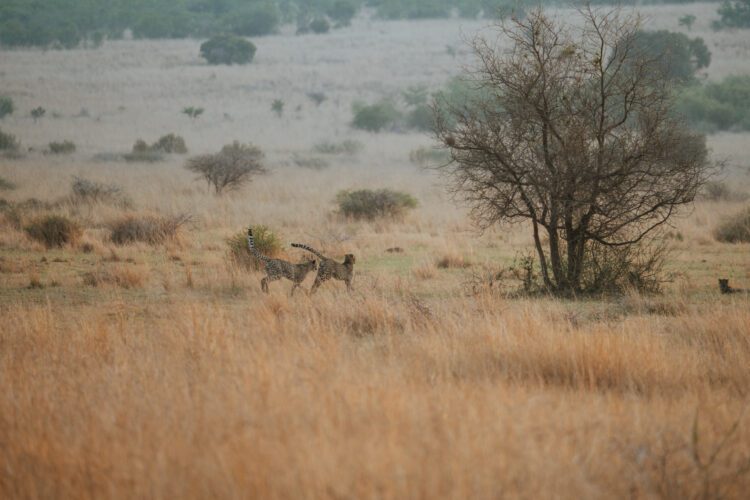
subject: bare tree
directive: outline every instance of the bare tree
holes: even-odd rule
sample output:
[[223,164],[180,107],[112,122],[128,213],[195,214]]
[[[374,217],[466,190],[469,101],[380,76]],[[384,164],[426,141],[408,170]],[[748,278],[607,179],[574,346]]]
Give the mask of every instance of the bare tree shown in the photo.
[[[653,262],[653,256],[640,253],[654,247],[647,244],[680,206],[690,204],[710,173],[704,137],[690,132],[673,113],[669,80],[663,77],[659,61],[638,48],[634,37],[640,26],[640,17],[625,14],[619,9],[603,11],[585,7],[578,11],[582,22],[568,26],[537,9],[524,18],[497,25],[500,42],[505,36],[511,46],[504,50],[484,36],[474,38],[473,49],[479,64],[468,74],[477,91],[461,105],[435,102],[437,138],[449,149],[452,161],[440,168],[450,179],[452,193],[470,205],[475,219],[483,229],[499,222],[530,221],[544,287],[554,293],[580,293],[604,286],[601,278],[619,268],[618,275],[608,278],[610,282]],[[615,266],[602,265],[609,258],[617,261]]]
[[209,187],[213,187],[218,196],[226,190],[238,189],[251,180],[254,175],[261,174],[267,172],[262,163],[264,155],[259,148],[248,144],[241,144],[236,141],[229,145],[225,145],[219,153],[198,156],[191,158],[187,161],[186,168],[191,171],[196,173],[208,183]]

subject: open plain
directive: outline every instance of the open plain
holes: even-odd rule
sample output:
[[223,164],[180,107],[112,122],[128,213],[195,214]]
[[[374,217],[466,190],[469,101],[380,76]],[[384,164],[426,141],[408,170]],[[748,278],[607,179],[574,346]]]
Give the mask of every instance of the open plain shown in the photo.
[[[111,41],[96,49],[0,51],[0,90],[14,99],[18,111],[0,122],[0,128],[19,137],[25,155],[0,159],[0,175],[18,187],[0,194],[9,201],[40,200],[28,213],[61,213],[84,227],[79,243],[51,250],[30,239],[6,214],[0,222],[0,498],[743,498],[750,489],[750,294],[719,294],[717,278],[750,289],[750,245],[716,242],[712,232],[721,219],[746,207],[750,186],[749,133],[721,133],[708,136],[713,157],[728,163],[720,178],[739,196],[715,201],[702,198],[669,228],[669,279],[660,295],[630,295],[597,299],[514,298],[504,292],[518,283],[489,284],[487,278],[518,261],[532,249],[529,228],[522,225],[476,231],[465,207],[450,200],[440,175],[409,160],[413,150],[435,146],[431,135],[405,131],[370,133],[351,129],[353,101],[371,102],[421,83],[435,90],[472,62],[465,40],[486,27],[486,22],[458,20],[385,22],[357,17],[353,25],[324,36],[281,34],[256,39],[257,58],[248,66],[208,66],[198,56],[199,41]],[[267,225],[281,238],[287,257],[298,262],[305,254],[288,244],[303,241],[338,259],[348,252],[357,256],[353,294],[340,282],[327,282],[316,295],[289,294],[289,281],[272,282],[268,297],[260,289],[261,274],[230,259],[226,240],[251,224]],[[191,155],[214,152],[235,140],[260,146],[269,172],[238,191],[216,196],[184,168],[186,156],[172,155],[153,163],[120,161],[138,138],[151,142],[169,132],[184,137]],[[641,8],[650,27],[678,30],[677,17],[690,12],[699,17],[690,36],[703,36],[713,56],[706,79],[750,73],[750,39],[744,31],[712,32],[715,3]],[[382,187],[407,191],[420,205],[401,219],[358,222],[336,217],[334,199],[338,190]],[[190,222],[165,243],[116,245],[110,238],[110,222],[129,214],[190,215]],[[125,205],[66,203],[74,176],[119,186],[132,203]],[[334,154],[319,152],[316,145],[347,140],[361,144],[361,150]],[[73,140],[77,150],[67,157],[42,153],[49,141]],[[187,106],[203,107],[204,114],[192,120],[180,112]],[[47,116],[33,121],[28,110],[44,105]],[[274,98],[286,102],[281,117],[270,109]],[[307,96],[314,91],[327,96],[319,106]]]

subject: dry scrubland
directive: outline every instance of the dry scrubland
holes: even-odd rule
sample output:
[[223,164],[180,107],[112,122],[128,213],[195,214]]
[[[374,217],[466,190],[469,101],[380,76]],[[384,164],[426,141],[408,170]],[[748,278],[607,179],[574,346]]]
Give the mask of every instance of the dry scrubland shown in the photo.
[[[105,225],[127,211],[106,205],[59,208],[85,226],[80,244],[48,251],[5,222],[0,229],[0,498],[128,498],[393,498],[600,497],[742,498],[750,488],[750,295],[719,296],[715,279],[728,276],[734,285],[750,287],[750,246],[716,243],[711,232],[722,216],[738,211],[746,202],[700,202],[671,229],[673,278],[661,296],[572,301],[509,299],[484,287],[471,291],[470,278],[508,265],[529,246],[526,227],[499,228],[481,235],[443,193],[439,179],[409,163],[409,151],[431,140],[419,134],[364,134],[349,130],[351,100],[369,100],[419,82],[437,86],[467,61],[463,54],[453,59],[444,49],[482,25],[455,21],[387,23],[359,20],[350,28],[319,37],[282,35],[258,39],[258,59],[248,67],[208,67],[198,61],[198,41],[109,43],[99,51],[1,53],[0,83],[21,110],[0,125],[37,150],[54,140],[72,139],[79,147],[74,156],[61,158],[32,153],[19,160],[0,159],[0,175],[19,185],[6,198],[54,200],[67,195],[74,174],[123,186],[138,213],[193,213],[194,223],[164,245],[113,245]],[[259,274],[240,269],[227,260],[225,239],[251,222],[270,225],[286,242],[302,240],[338,257],[349,251],[357,255],[355,293],[349,297],[341,283],[326,283],[317,296],[288,298],[289,282],[272,282],[270,297],[260,293]],[[95,153],[127,151],[138,137],[151,141],[170,131],[184,136],[192,153],[211,152],[236,138],[263,147],[271,173],[238,193],[216,198],[184,170],[180,156],[155,165],[96,162]],[[747,32],[708,32],[713,5],[646,8],[653,26],[677,29],[677,17],[689,11],[700,15],[692,34],[704,36],[714,56],[708,78],[749,71]],[[343,222],[331,216],[332,198],[340,188],[395,187],[415,194],[421,206],[401,221]],[[709,139],[715,154],[731,163],[725,175],[736,192],[749,192],[747,134],[721,134]],[[362,141],[365,150],[354,156],[331,157],[329,167],[318,172],[293,166],[292,154],[307,155],[317,141]],[[194,123],[178,112],[191,104],[207,109]],[[284,116],[276,119],[269,107],[275,97],[288,102]],[[37,125],[25,114],[39,104],[49,111]],[[318,108],[304,95],[321,90],[330,98]],[[90,116],[74,117],[84,107]]]

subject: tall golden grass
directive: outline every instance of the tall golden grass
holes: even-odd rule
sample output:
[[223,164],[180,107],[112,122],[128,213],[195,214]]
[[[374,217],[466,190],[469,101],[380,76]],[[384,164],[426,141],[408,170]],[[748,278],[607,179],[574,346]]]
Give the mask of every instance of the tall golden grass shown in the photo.
[[548,300],[507,302],[490,296],[414,307],[414,303],[371,295],[352,298],[331,292],[311,300],[253,294],[247,302],[191,302],[160,306],[115,302],[102,307],[14,306],[4,309],[0,356],[0,496],[7,498],[156,498],[323,498],[670,497],[740,498],[750,489],[750,414],[745,413],[750,382],[750,312],[747,302],[684,307],[655,317],[647,300],[634,298],[626,305],[610,305],[609,316],[593,312],[575,317],[568,304]]

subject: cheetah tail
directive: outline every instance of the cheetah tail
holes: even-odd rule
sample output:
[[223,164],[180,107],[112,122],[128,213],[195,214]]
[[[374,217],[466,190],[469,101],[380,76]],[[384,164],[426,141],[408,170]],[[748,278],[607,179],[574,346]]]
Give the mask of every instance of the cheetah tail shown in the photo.
[[312,253],[321,259],[326,259],[326,257],[319,252],[312,248],[306,245],[298,243],[291,243],[292,248],[293,247],[300,248],[308,251]]
[[257,258],[265,262],[269,260],[269,258],[263,255],[255,248],[254,241],[254,237],[251,228],[248,228],[248,232],[247,237],[248,248],[253,255]]

